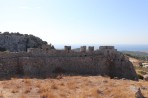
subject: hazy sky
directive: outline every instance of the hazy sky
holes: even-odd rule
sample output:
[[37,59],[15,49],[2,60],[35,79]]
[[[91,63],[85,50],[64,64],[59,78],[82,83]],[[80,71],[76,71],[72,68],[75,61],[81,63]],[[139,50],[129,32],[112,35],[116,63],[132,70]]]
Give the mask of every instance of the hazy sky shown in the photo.
[[53,44],[148,44],[148,0],[0,0],[0,31],[3,32],[5,31],[14,32],[26,33],[35,35]]

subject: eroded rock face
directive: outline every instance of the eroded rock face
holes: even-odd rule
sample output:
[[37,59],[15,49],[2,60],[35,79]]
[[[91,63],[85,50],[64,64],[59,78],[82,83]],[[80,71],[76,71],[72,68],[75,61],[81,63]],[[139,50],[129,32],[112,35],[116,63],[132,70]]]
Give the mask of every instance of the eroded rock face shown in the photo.
[[27,48],[38,48],[42,46],[44,44],[46,44],[46,42],[41,40],[41,39],[32,35],[23,34],[15,33],[3,32],[5,33],[0,34],[0,51],[7,51],[5,50],[12,52],[27,51]]

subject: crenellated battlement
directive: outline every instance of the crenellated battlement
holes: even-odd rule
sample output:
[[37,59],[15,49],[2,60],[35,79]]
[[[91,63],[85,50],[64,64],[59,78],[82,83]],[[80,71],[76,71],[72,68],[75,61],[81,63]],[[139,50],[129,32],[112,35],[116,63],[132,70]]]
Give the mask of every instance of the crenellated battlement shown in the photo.
[[64,49],[66,51],[71,51],[71,46],[65,46]]
[[[89,47],[85,46],[81,46],[79,51],[78,51],[75,53],[79,52],[81,55],[82,51],[84,53],[90,52],[89,53],[91,52],[92,53],[96,51],[98,51],[106,53],[112,53],[117,51],[118,50],[113,47],[115,46],[100,46],[99,49],[95,50],[94,51],[94,46],[87,46]],[[28,48],[27,51],[29,53],[49,53],[54,52],[55,54],[56,50],[58,53],[59,50],[53,49],[52,50],[51,45],[43,45],[42,48]],[[66,52],[71,53],[75,52],[75,51],[71,49],[71,46],[64,46],[64,49],[61,49],[60,51],[64,53]]]

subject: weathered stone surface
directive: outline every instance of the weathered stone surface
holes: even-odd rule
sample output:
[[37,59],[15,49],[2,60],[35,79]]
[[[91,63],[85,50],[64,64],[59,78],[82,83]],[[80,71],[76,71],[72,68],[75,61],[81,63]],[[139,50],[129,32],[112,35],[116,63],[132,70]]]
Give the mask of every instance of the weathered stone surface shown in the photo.
[[42,45],[46,43],[47,42],[43,41],[39,38],[32,35],[23,34],[15,33],[3,32],[5,33],[0,34],[0,51],[5,51],[5,50],[13,52],[26,51],[27,51],[27,48],[38,48],[42,46]]
[[89,53],[90,52],[94,51],[94,46],[89,46],[88,49]]
[[[120,79],[121,78],[129,79],[134,80],[138,80],[137,74],[136,73],[132,64],[123,54],[119,52],[115,49],[110,48],[112,49],[104,48],[102,46],[101,50],[94,51],[90,52],[75,52],[71,50],[68,52],[64,50],[48,50],[44,51],[43,49],[35,48],[37,49],[32,49],[27,53],[28,52],[11,53],[3,53],[5,52],[0,53],[0,57],[4,57],[0,59],[1,68],[0,70],[0,74],[4,73],[9,74],[15,73],[19,73],[30,76],[45,75],[51,74],[55,72],[57,73],[58,71],[60,72],[73,73],[79,74],[96,75],[105,75],[109,76],[113,78],[116,77]],[[11,66],[12,68],[8,67]],[[2,59],[5,58],[5,60]]]

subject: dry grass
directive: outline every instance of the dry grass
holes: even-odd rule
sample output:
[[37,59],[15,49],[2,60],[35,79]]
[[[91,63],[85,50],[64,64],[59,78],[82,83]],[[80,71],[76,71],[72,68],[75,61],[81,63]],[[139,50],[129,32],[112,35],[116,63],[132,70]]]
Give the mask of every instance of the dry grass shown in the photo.
[[43,87],[39,88],[38,93],[43,93],[48,92],[49,88],[45,86],[46,87]]
[[51,89],[58,89],[58,86],[55,84],[54,83],[51,87]]
[[39,96],[42,98],[57,98],[55,95],[49,92],[44,92],[46,93],[43,93]]
[[70,83],[67,83],[67,87],[70,89],[76,89],[76,84],[72,82],[68,82]]
[[0,94],[0,98],[3,98],[3,94]]
[[14,93],[18,93],[19,92],[18,89],[14,89],[10,92]]
[[26,88],[24,92],[26,94],[32,91],[30,90],[33,88]]
[[[135,81],[128,80],[124,80],[120,79],[121,80],[113,79],[108,78],[110,77],[92,76],[85,77],[79,76],[66,76],[59,79],[15,79],[3,81],[0,81],[0,93],[1,91],[0,98],[1,98],[1,96],[5,98],[11,98],[7,96],[10,95],[15,98],[135,98],[135,93],[137,88],[140,88],[142,92],[145,97],[148,97],[148,82],[140,80],[139,82]],[[29,97],[30,95],[35,96],[37,97]],[[19,96],[21,97],[16,97]],[[23,97],[22,95],[23,93]]]
[[134,66],[139,66],[139,64],[141,61],[141,60],[130,57],[129,56],[129,61],[131,61]]
[[41,87],[41,83],[37,82],[36,85],[36,87],[40,88]]
[[32,84],[32,80],[30,79],[24,79],[23,81],[27,86],[31,86]]
[[20,98],[27,98],[25,95],[21,95]]

